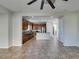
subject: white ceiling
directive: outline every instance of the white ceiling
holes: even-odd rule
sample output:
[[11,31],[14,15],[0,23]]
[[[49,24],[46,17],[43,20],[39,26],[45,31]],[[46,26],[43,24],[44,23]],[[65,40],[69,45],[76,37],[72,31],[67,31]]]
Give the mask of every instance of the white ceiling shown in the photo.
[[56,0],[55,4],[53,4],[57,7],[54,9],[53,9],[48,5],[50,4],[46,4],[45,3],[44,8],[43,10],[40,10],[41,0],[37,0],[37,2],[36,2],[31,5],[27,5],[28,2],[32,0],[0,0],[0,5],[1,5],[5,7],[14,12],[29,12],[27,13],[34,12],[44,12],[44,13],[48,12],[52,13],[50,12],[56,12],[69,11],[78,11],[79,9],[78,5],[79,7],[79,0],[70,0],[67,2],[65,2],[61,0]]
[[49,22],[58,23],[58,18],[56,18],[52,16],[31,16],[33,17],[29,16],[24,16],[23,18],[31,22],[36,23],[45,23]]

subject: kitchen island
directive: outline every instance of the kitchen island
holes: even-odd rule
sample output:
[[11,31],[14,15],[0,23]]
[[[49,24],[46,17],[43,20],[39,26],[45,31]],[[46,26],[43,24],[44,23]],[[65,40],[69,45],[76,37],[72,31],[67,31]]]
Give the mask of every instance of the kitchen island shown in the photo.
[[49,33],[36,33],[36,40],[49,40],[50,38],[50,37]]

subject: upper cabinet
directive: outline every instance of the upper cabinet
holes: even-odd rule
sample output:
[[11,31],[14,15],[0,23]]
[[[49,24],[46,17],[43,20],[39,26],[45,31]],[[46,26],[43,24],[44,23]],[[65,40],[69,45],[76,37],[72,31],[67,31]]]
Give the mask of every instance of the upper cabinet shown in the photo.
[[22,25],[22,29],[24,30],[28,29],[28,21],[27,21],[24,19],[23,18]]
[[46,24],[37,23],[33,23],[32,26],[32,30],[37,30],[37,32],[46,32]]

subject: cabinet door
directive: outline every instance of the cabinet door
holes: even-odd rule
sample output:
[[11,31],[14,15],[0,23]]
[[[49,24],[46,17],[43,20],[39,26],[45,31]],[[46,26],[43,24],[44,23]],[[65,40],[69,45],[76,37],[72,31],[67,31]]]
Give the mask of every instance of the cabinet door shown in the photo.
[[23,29],[28,29],[28,22],[27,21],[23,21],[22,24]]

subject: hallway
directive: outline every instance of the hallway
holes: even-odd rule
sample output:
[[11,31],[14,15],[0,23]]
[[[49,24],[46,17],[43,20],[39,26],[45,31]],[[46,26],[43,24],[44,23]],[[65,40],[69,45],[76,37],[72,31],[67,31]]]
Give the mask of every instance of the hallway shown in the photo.
[[55,39],[51,40],[53,39],[49,40],[35,40],[33,39],[29,41],[22,46],[24,47],[13,47],[7,50],[4,50],[4,51],[0,49],[0,59],[79,59],[79,48],[75,47],[63,47],[61,43],[56,40],[58,39]]

